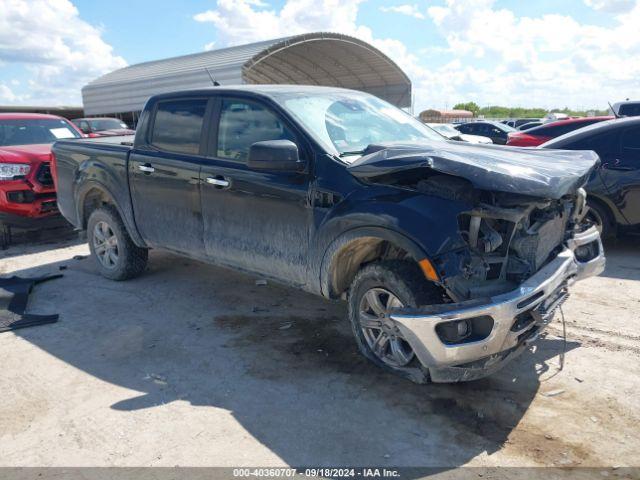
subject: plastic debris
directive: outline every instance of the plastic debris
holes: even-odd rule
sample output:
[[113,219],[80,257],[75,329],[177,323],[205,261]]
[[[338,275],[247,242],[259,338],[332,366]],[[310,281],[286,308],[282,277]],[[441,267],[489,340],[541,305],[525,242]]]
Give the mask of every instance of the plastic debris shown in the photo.
[[547,392],[543,393],[543,395],[548,397],[552,397],[560,395],[566,391],[563,389],[556,389],[558,390],[554,390]]

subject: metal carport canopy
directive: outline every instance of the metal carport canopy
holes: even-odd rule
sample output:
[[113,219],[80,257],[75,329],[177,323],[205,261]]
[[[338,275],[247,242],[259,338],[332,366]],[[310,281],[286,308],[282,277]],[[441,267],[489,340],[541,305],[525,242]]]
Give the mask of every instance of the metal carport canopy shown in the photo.
[[296,84],[334,86],[365,91],[384,99],[397,106],[406,108],[411,106],[411,83],[408,77],[390,58],[368,43],[346,35],[320,32],[294,36],[133,65],[107,74],[91,82],[82,89],[85,115],[100,115],[140,111],[148,98],[153,95],[178,90],[212,86],[212,78],[222,85],[247,84]]

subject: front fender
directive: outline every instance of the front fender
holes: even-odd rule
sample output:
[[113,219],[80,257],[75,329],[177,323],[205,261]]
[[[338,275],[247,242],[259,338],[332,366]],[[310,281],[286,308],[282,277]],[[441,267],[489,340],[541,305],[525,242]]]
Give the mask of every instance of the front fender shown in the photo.
[[357,239],[372,237],[387,241],[408,252],[417,261],[429,257],[420,246],[402,233],[382,227],[368,226],[370,227],[359,227],[345,232],[328,245],[321,260],[320,269],[320,294],[328,298],[332,297],[331,273],[335,267],[336,255],[344,246]]
[[329,244],[343,233],[355,228],[370,227],[382,228],[398,232],[410,239],[429,255],[434,256],[456,248],[467,247],[459,233],[458,216],[461,212],[468,211],[473,206],[463,201],[447,199],[428,195],[406,189],[401,189],[376,185],[356,192],[348,196],[321,219],[316,221],[317,226],[315,234],[317,247],[323,253]]
[[457,215],[471,207],[462,201],[448,200],[411,191],[376,186],[376,195],[354,193],[339,204],[327,215],[317,228],[315,246],[321,293],[326,296],[331,292],[330,277],[333,256],[340,248],[353,239],[369,236],[389,241],[408,252],[418,261],[424,258],[432,259],[442,253],[466,246],[458,231]]

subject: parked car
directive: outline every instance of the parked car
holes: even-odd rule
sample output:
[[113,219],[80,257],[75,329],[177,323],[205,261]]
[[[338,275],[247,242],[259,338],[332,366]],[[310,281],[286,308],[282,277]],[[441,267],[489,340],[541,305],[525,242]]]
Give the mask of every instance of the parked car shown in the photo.
[[19,113],[0,113],[0,247],[5,248],[9,242],[12,227],[26,228],[49,225],[49,221],[57,212],[55,191],[50,171],[50,160],[51,144],[57,139],[82,137],[81,133],[66,119],[52,115]]
[[451,124],[439,123],[427,123],[428,126],[445,137],[450,140],[461,141],[480,144],[493,144],[492,140],[489,138],[476,135],[470,135],[464,134],[459,131]]
[[552,139],[592,124],[616,118],[611,116],[602,116],[600,117],[588,117],[564,120],[549,123],[520,132],[513,132],[508,135],[507,145],[512,146],[531,147],[540,145]]
[[533,121],[535,122],[530,122],[520,125],[517,129],[517,130],[522,131],[528,130],[535,127],[543,125],[544,124],[540,121]]
[[541,120],[537,118],[520,118],[518,119],[513,119],[503,120],[501,123],[505,124],[513,128],[518,129],[523,125],[532,122],[537,122]]
[[508,134],[516,131],[514,128],[500,122],[484,121],[476,121],[474,122],[470,122],[458,125],[455,128],[464,134],[484,136],[490,138],[493,143],[501,145],[506,144]]
[[564,120],[568,120],[571,118],[568,114],[557,112],[552,112],[545,115],[545,117],[540,120],[544,123],[549,123]]
[[74,226],[87,231],[90,251],[100,273],[109,279],[124,280],[142,274],[151,248],[158,248],[258,275],[329,298],[347,298],[351,325],[360,351],[375,364],[418,382],[468,380],[491,374],[520,353],[535,339],[567,296],[567,283],[601,272],[605,260],[596,228],[583,228],[584,184],[598,162],[594,152],[527,151],[449,141],[403,111],[367,93],[335,88],[283,85],[248,85],[240,87],[219,87],[156,95],[146,103],[132,146],[130,136],[57,142],[53,147],[59,210]]
[[633,116],[640,116],[640,101],[628,101],[618,102],[612,106],[613,114],[618,117]]
[[619,231],[640,230],[640,117],[631,117],[601,122],[562,136],[543,144],[540,148],[571,150],[593,150],[599,155],[601,162],[596,174],[592,175],[587,185],[589,212],[588,217],[597,227],[605,237],[614,235]]
[[114,136],[131,135],[135,133],[135,131],[129,128],[126,123],[116,118],[103,117],[105,118],[85,118],[73,119],[72,122],[84,133],[90,137]]

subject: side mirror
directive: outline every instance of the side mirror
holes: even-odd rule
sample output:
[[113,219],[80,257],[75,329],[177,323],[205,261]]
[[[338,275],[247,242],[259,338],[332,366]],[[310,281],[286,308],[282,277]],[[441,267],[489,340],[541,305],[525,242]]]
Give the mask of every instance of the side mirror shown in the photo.
[[86,134],[87,134],[91,133],[91,129],[88,127],[79,127],[82,132]]
[[298,172],[304,169],[305,165],[299,158],[298,148],[296,144],[289,140],[270,140],[257,142],[251,145],[248,158],[247,164],[249,168],[257,170],[287,171],[294,172]]

